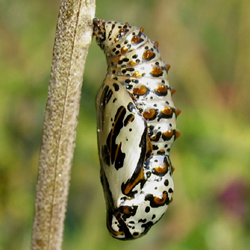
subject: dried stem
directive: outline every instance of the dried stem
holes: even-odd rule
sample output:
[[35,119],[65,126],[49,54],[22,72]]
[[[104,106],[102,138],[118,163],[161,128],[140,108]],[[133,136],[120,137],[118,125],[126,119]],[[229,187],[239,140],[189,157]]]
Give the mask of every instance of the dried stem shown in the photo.
[[84,66],[92,36],[92,20],[94,16],[95,8],[95,0],[61,0],[53,52],[53,56],[51,74],[45,115],[41,148],[39,162],[35,209],[35,215],[33,227],[32,246],[33,250],[43,249],[50,250],[57,250],[61,249],[67,198],[69,188],[70,172],[75,142],[77,120],[79,112],[79,105],[83,75]]

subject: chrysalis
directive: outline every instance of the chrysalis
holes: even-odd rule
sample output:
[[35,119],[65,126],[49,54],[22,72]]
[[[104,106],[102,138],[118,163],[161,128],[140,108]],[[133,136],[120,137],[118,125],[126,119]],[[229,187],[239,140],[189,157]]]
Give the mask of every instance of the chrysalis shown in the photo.
[[107,208],[107,227],[112,236],[120,240],[134,239],[146,234],[149,230],[163,215],[172,199],[174,188],[172,175],[173,168],[169,158],[169,153],[173,142],[179,135],[176,125],[176,118],[181,111],[173,105],[172,94],[176,91],[169,86],[167,77],[170,66],[162,61],[158,48],[158,43],[150,40],[144,33],[144,29],[117,22],[94,19],[94,33],[97,43],[105,53],[108,65],[108,71],[105,79],[98,93],[97,98],[98,140],[101,169],[101,177]]

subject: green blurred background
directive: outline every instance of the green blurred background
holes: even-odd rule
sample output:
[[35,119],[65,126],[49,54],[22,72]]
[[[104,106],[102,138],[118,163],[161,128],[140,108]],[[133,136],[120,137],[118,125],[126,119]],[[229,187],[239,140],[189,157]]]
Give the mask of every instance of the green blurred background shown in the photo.
[[[63,249],[85,250],[114,249],[125,250],[129,249],[146,250],[185,250],[192,249],[213,250],[250,249],[250,221],[249,217],[250,203],[250,170],[250,130],[249,125],[250,104],[249,91],[250,69],[250,0],[178,0],[172,1],[164,0],[108,0],[97,1],[96,17],[108,20],[115,20],[144,28],[147,35],[153,40],[158,40],[164,61],[172,66],[169,73],[170,84],[178,90],[174,97],[175,105],[183,111],[178,120],[178,127],[182,135],[174,144],[171,154],[171,160],[176,169],[174,174],[175,184],[174,201],[161,221],[149,231],[148,235],[135,241],[123,242],[114,239],[109,235],[105,225],[105,205],[99,177],[99,162],[97,154],[96,129],[95,96],[105,76],[106,64],[104,54],[93,41],[89,53],[85,70],[80,113],[72,172],[71,183],[64,237]],[[0,185],[0,250],[24,250],[30,247],[39,151],[50,71],[53,43],[59,5],[59,0],[22,0],[3,1],[0,10]]]

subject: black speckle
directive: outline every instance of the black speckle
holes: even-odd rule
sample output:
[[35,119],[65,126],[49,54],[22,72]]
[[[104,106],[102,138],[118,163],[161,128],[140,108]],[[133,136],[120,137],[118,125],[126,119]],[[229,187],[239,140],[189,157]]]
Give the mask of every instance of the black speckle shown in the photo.
[[116,92],[117,91],[119,90],[119,85],[117,83],[113,83],[113,86]]
[[134,110],[134,106],[132,102],[131,102],[127,105],[127,109],[131,112]]
[[147,221],[147,219],[142,219],[138,220],[138,222],[146,223]]
[[134,86],[130,84],[125,87],[128,89],[132,89],[133,87]]
[[167,186],[169,185],[169,182],[167,178],[164,182],[164,185]]
[[150,210],[150,207],[148,205],[145,209],[145,211],[147,214]]
[[139,235],[139,232],[134,232],[133,235],[135,237]]

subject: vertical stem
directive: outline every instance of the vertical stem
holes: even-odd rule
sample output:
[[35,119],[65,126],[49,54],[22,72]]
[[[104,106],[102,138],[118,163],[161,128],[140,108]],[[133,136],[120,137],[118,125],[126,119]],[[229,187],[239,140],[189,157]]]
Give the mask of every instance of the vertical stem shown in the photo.
[[52,64],[49,88],[44,123],[41,149],[40,153],[38,175],[36,194],[35,213],[32,238],[32,250],[42,249],[51,250],[61,250],[64,223],[70,176],[70,172],[75,142],[77,120],[79,112],[79,106],[84,66],[92,36],[92,21],[95,11],[95,0],[61,0],[54,44]]

